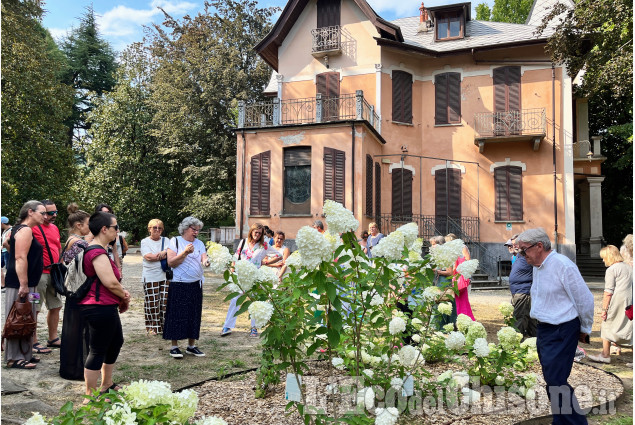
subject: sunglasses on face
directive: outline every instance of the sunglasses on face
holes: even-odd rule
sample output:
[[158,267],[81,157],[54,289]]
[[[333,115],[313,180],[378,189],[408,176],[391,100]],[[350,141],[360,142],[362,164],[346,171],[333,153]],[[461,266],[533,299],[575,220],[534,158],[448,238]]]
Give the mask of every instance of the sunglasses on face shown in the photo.
[[118,223],[117,225],[113,225],[105,226],[105,227],[109,228],[113,227],[117,232],[119,229]]
[[153,230],[163,230],[163,227],[160,227],[154,226],[150,228]]
[[517,250],[518,254],[524,257],[526,257],[527,253],[525,252],[527,251],[533,247],[537,245],[538,242],[537,242],[526,248],[520,248]]
[[46,214],[50,216],[53,216],[58,214],[58,210],[53,210],[55,211],[46,211]]

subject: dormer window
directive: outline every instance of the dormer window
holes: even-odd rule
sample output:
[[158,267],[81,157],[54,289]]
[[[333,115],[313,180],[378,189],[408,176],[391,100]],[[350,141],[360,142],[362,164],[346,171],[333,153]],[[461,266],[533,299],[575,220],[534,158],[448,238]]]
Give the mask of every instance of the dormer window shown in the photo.
[[439,40],[461,38],[463,37],[464,29],[462,15],[459,13],[449,13],[447,14],[443,14],[437,17],[436,22],[436,39]]
[[427,11],[432,17],[435,33],[435,41],[441,41],[461,39],[465,37],[466,33],[466,22],[471,21],[470,13],[471,3],[459,3],[450,5],[428,8]]

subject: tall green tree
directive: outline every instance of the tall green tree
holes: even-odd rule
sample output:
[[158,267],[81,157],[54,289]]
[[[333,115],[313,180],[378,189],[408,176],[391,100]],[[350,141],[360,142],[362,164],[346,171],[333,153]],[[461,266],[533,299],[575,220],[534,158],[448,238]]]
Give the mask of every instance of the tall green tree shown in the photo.
[[1,128],[2,144],[2,165],[1,202],[3,215],[15,217],[22,204],[29,199],[51,198],[63,205],[70,197],[70,187],[77,174],[72,151],[66,144],[66,129],[64,122],[71,113],[72,101],[72,89],[59,81],[59,73],[64,65],[51,42],[50,34],[41,27],[42,10],[36,1],[2,0],[1,30],[2,34],[2,124]]
[[68,144],[77,148],[82,147],[84,134],[90,127],[87,117],[92,110],[96,99],[112,89],[115,83],[115,72],[116,68],[115,53],[107,41],[103,39],[99,33],[93,8],[91,5],[80,19],[79,26],[71,31],[62,44],[62,48],[67,58],[67,67],[63,75],[63,81],[75,89],[75,100],[73,106],[72,114],[67,122],[68,128]]
[[180,173],[175,174],[173,168],[159,152],[156,138],[150,134],[150,126],[154,113],[148,102],[153,68],[152,59],[141,43],[134,43],[122,53],[119,67],[116,73],[116,84],[111,91],[94,100],[94,107],[87,117],[90,127],[88,134],[91,140],[86,152],[86,176],[79,183],[79,189],[83,196],[83,204],[92,206],[102,202],[110,203],[117,215],[119,224],[124,230],[132,233],[134,241],[147,236],[146,230],[148,221],[153,218],[159,218],[164,222],[167,232],[177,229],[182,196],[181,192]]
[[480,20],[513,23],[524,24],[526,21],[532,6],[534,0],[495,0],[490,14],[490,7],[485,3],[481,3],[476,6],[476,19]]
[[155,111],[152,134],[157,140],[165,159],[182,173],[184,199],[181,211],[185,214],[194,214],[213,226],[225,221],[233,221],[235,201],[236,136],[231,133],[237,124],[236,104],[238,100],[258,100],[272,70],[253,51],[253,46],[265,36],[271,28],[270,19],[277,8],[260,8],[254,0],[219,0],[205,3],[204,11],[192,18],[188,16],[179,21],[166,14],[163,26],[155,25],[150,45],[153,56],[157,59],[157,70],[153,77],[151,102]]
[[547,47],[553,60],[566,66],[568,74],[574,76],[582,72],[581,84],[577,89],[578,96],[589,98],[589,127],[592,134],[604,136],[602,143],[602,154],[608,158],[602,165],[602,172],[606,179],[602,182],[604,235],[608,242],[619,246],[624,235],[632,232],[633,182],[632,159],[633,105],[633,3],[626,0],[578,0],[571,9],[559,3],[545,18],[539,30],[544,32],[548,25],[555,25],[555,31],[549,39]]

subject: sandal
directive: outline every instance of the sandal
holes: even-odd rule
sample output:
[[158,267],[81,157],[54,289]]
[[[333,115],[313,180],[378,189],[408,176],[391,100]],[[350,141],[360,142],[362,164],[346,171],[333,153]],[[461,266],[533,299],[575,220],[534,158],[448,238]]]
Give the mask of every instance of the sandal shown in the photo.
[[54,338],[56,339],[51,340],[47,340],[47,347],[56,348],[60,348],[61,346],[61,342],[58,344],[55,343],[61,340],[60,339],[59,337]]
[[106,394],[111,390],[115,391],[116,392],[120,391],[122,388],[122,387],[115,383],[112,383],[108,388],[100,390],[100,395],[102,395]]
[[37,354],[49,354],[53,351],[49,348],[44,347],[40,344],[42,343],[36,342],[38,343],[33,344],[32,349],[33,352]]
[[[36,365],[32,363],[30,363],[25,360],[21,359],[22,360],[16,360],[11,363],[7,363],[7,368],[27,369],[28,370],[35,369]],[[32,367],[28,367],[28,365],[33,365]]]
[[31,356],[33,357],[29,360],[29,363],[31,363],[35,364],[40,362],[41,360],[41,358],[35,356]]

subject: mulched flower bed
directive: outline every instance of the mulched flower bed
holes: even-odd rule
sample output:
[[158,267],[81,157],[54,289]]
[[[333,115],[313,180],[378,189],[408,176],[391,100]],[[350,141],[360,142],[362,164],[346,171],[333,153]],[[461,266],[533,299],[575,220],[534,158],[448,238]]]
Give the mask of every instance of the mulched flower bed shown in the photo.
[[[282,425],[303,423],[295,408],[286,411],[284,376],[281,384],[273,387],[265,399],[255,399],[254,392],[256,381],[256,372],[251,372],[221,381],[209,381],[193,389],[198,392],[200,400],[197,418],[203,415],[223,417],[229,424],[270,424]],[[399,424],[514,424],[525,420],[550,414],[549,404],[539,365],[526,372],[535,372],[538,376],[535,400],[526,400],[514,394],[501,395],[483,392],[481,400],[469,406],[461,403],[457,408],[451,409],[446,406],[442,409],[422,407],[426,403],[417,402],[418,414],[408,416],[402,415],[399,419]],[[624,388],[619,378],[583,363],[575,363],[569,381],[576,390],[576,394],[582,408],[586,409],[603,404],[602,408],[594,408],[592,413],[610,413],[616,399],[622,395]],[[311,396],[328,400],[333,396],[326,394],[327,377],[339,373],[329,368],[326,362],[311,363],[309,372],[305,374],[304,382],[308,388],[310,382],[316,389]],[[455,364],[439,363],[425,365],[426,369],[436,376],[449,369],[460,371],[462,366]]]

